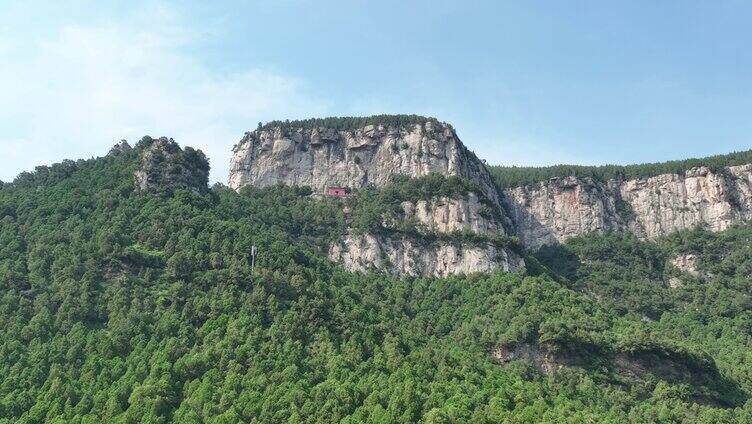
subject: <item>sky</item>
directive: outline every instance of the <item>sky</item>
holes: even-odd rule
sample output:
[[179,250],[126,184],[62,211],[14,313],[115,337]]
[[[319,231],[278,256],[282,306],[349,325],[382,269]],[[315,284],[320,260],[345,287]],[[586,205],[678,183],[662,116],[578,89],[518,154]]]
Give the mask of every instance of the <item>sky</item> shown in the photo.
[[752,1],[568,1],[278,0],[193,2],[185,1],[0,1],[0,180],[12,181],[17,174],[43,164],[104,155],[121,138],[134,144],[144,135],[173,137],[178,143],[202,149],[210,157],[212,182],[226,182],[232,146],[248,131],[269,120],[402,113],[432,116],[452,124],[465,144],[490,164],[521,165],[636,163],[704,156],[752,148],[752,24]]

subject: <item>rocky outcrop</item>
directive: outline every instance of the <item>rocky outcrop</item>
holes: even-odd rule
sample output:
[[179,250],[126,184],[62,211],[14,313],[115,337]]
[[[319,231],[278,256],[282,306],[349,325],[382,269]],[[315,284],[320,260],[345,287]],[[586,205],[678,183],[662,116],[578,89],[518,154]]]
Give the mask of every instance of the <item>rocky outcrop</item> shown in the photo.
[[600,184],[590,180],[566,177],[539,184],[533,188],[521,187],[505,190],[504,195],[505,206],[514,224],[516,234],[523,245],[529,248],[536,248],[546,244],[553,244],[570,237],[596,231],[618,230],[624,227],[624,217],[620,213],[619,206],[623,206],[620,201],[618,188],[610,184]]
[[514,223],[516,233],[526,247],[533,248],[561,241],[570,237],[591,232],[618,231],[630,231],[642,238],[648,239],[666,235],[679,230],[702,226],[714,231],[723,230],[734,224],[752,218],[752,165],[729,166],[716,173],[704,167],[693,168],[682,174],[663,174],[652,177],[623,181],[613,180],[601,182],[586,178],[567,177],[554,179],[529,187],[519,187],[505,190],[503,199]]
[[504,237],[505,232],[500,209],[483,197],[473,192],[457,193],[451,197],[441,196],[426,199],[400,202],[397,210],[387,210],[382,217],[378,231],[366,233],[353,230],[342,239],[332,244],[329,251],[330,258],[352,271],[376,270],[402,276],[443,277],[451,275],[498,271],[514,271],[524,267],[524,261],[512,248],[509,238]]
[[697,269],[698,257],[694,254],[688,253],[678,255],[671,259],[671,265],[678,270],[689,274],[695,276],[699,275],[698,268]]
[[378,234],[351,232],[342,239],[332,244],[329,251],[329,258],[343,264],[346,269],[353,271],[377,270],[397,275],[419,277],[445,277],[451,275],[498,271],[514,271],[525,267],[522,258],[500,240],[504,230],[498,210],[481,201],[477,194],[468,191],[465,196],[447,197],[436,197],[429,200],[405,201],[400,203],[400,211],[383,219]]
[[568,366],[584,366],[586,361],[579,355],[559,350],[553,351],[542,348],[535,344],[522,342],[514,345],[498,345],[489,347],[489,353],[494,361],[500,364],[506,364],[513,361],[522,360],[530,362],[536,369],[545,374],[549,374]]
[[125,140],[121,140],[121,141],[112,147],[108,153],[108,156],[115,156],[120,154],[123,153],[131,151],[132,149],[131,145]]
[[237,190],[246,185],[261,187],[278,184],[310,186],[314,191],[322,192],[327,186],[341,186],[356,189],[372,186],[379,187],[386,185],[394,175],[419,177],[434,173],[468,178],[479,184],[487,197],[498,200],[497,192],[490,176],[478,159],[463,146],[451,126],[425,117],[422,122],[402,125],[372,124],[352,129],[340,130],[318,126],[296,126],[294,122],[288,126],[264,127],[249,133],[234,147],[228,184],[232,188]]
[[[497,190],[486,168],[460,141],[450,125],[428,118],[412,119],[410,123],[394,124],[390,116],[381,123],[329,127],[308,122],[273,124],[248,133],[234,148],[228,185],[237,190],[247,185],[261,187],[279,184],[308,186],[320,194],[329,186],[340,186],[357,190],[369,187],[383,187],[392,182],[394,176],[421,177],[436,173],[445,176],[457,176],[473,181],[479,192],[455,196],[439,196],[422,200],[402,202],[399,214],[384,216],[383,230],[377,234],[352,232],[330,246],[329,257],[353,271],[379,270],[398,275],[417,276],[438,276],[499,270],[515,270],[524,266],[522,258],[492,238],[505,234],[505,220]],[[469,242],[467,237],[436,237],[437,234],[461,234],[483,236]],[[411,236],[404,234],[405,227],[410,227]]]
[[368,234],[348,234],[341,240],[330,247],[329,258],[340,263],[348,270],[362,272],[370,270],[380,271],[402,276],[425,277],[445,277],[451,275],[499,271],[514,271],[524,267],[524,261],[516,254],[507,249],[497,247],[492,243],[468,243],[444,241],[440,240],[428,244],[406,237],[397,237]]
[[477,194],[470,192],[467,196],[455,198],[440,197],[429,200],[420,200],[416,202],[406,201],[401,203],[402,214],[399,219],[408,221],[413,220],[427,231],[441,233],[469,232],[484,235],[497,235],[505,233],[504,227],[497,213],[498,209],[481,203]]
[[195,193],[205,192],[208,188],[209,166],[207,158],[201,151],[188,147],[182,149],[174,140],[163,137],[156,139],[146,136],[136,146],[140,156],[140,167],[134,174],[135,184],[137,191],[160,195],[167,195],[178,189],[189,190]]
[[[416,178],[435,173],[469,179],[477,185],[477,193],[466,196],[438,196],[424,200],[401,202],[401,213],[385,218],[384,226],[388,231],[378,234],[351,235],[331,246],[330,256],[341,261],[350,269],[362,269],[387,263],[398,273],[409,275],[447,275],[453,273],[516,268],[515,254],[501,244],[492,242],[495,236],[516,235],[524,247],[531,250],[591,232],[628,231],[646,239],[662,236],[678,230],[701,226],[714,230],[722,230],[740,221],[752,218],[752,165],[731,166],[715,172],[705,167],[696,167],[679,174],[663,174],[646,178],[600,181],[589,178],[569,177],[556,178],[529,186],[512,188],[499,192],[482,162],[465,148],[450,125],[428,118],[396,116],[313,120],[269,124],[246,134],[233,150],[228,186],[237,190],[247,185],[261,187],[279,184],[310,186],[318,194],[330,185],[356,189],[386,186],[397,175]],[[486,237],[493,249],[476,243],[471,247],[449,243],[433,235],[465,233]],[[394,234],[406,234],[405,226],[417,229],[418,236],[436,241],[431,245],[424,245]]]
[[488,347],[488,354],[493,361],[502,366],[517,361],[527,364],[544,374],[555,374],[566,369],[599,369],[597,380],[607,383],[645,388],[660,381],[675,385],[684,385],[688,390],[687,395],[692,402],[717,407],[734,407],[744,404],[748,397],[740,388],[738,382],[725,376],[721,373],[712,357],[666,346],[655,348],[649,344],[625,346],[598,345],[570,340],[565,344],[560,343],[543,345],[522,341],[509,344],[492,345]]

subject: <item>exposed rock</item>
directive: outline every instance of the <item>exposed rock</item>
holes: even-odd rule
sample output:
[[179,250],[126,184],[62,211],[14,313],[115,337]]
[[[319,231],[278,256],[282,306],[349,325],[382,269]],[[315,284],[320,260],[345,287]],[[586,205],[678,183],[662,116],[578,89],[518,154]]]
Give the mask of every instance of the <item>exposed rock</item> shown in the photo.
[[669,278],[668,282],[668,286],[673,289],[679,288],[683,286],[683,282],[677,277],[673,276]]
[[647,384],[654,385],[656,380],[661,380],[671,384],[683,384],[690,388],[689,397],[695,403],[720,407],[735,407],[744,404],[749,396],[740,389],[738,382],[722,375],[718,369],[713,358],[667,348],[658,349],[636,348],[618,351],[609,346],[601,346],[585,343],[578,343],[545,347],[531,342],[519,342],[514,344],[494,345],[487,350],[494,361],[502,365],[518,360],[527,361],[543,374],[551,374],[565,368],[598,369],[597,381],[612,384],[636,384],[643,387]]
[[127,141],[123,139],[118,143],[111,148],[108,154],[108,156],[113,156],[132,150],[132,148],[128,142]]
[[200,193],[208,190],[209,163],[202,151],[187,147],[183,150],[174,140],[163,137],[156,139],[146,136],[135,146],[140,152],[140,167],[134,174],[136,189],[139,191],[162,195],[168,194],[178,189],[190,190],[195,193]]
[[467,232],[491,236],[505,233],[503,223],[494,215],[497,210],[481,203],[476,193],[469,192],[466,196],[458,198],[441,197],[429,201],[425,200],[414,202],[406,201],[401,203],[403,214],[400,219],[415,220],[428,231],[442,233]]
[[493,360],[500,364],[506,364],[513,361],[520,360],[529,361],[536,369],[545,374],[549,374],[566,367],[573,367],[588,368],[592,366],[592,354],[598,352],[601,357],[609,354],[600,346],[583,343],[570,346],[561,345],[545,347],[536,343],[524,342],[520,342],[513,344],[503,344],[491,346],[488,351]]
[[618,230],[624,227],[624,221],[617,210],[619,195],[610,184],[600,184],[588,179],[579,179],[572,176],[540,183],[534,188],[521,187],[505,190],[504,201],[514,223],[517,235],[523,245],[529,248],[536,248],[543,245],[556,243],[570,237],[596,231]]
[[[280,183],[308,186],[320,194],[330,185],[356,189],[385,186],[397,175],[416,178],[435,173],[466,178],[476,183],[482,195],[470,193],[455,198],[439,197],[428,200],[402,202],[400,214],[384,218],[383,226],[388,229],[399,225],[397,221],[414,223],[420,233],[432,238],[437,234],[473,233],[491,238],[505,233],[505,218],[496,188],[490,175],[477,157],[466,149],[450,126],[427,118],[419,118],[417,123],[401,125],[383,124],[356,125],[346,130],[313,125],[279,124],[249,132],[233,149],[229,186],[237,190],[246,185],[262,187]],[[379,234],[350,234],[331,245],[329,256],[352,271],[379,270],[398,275],[419,276],[445,276],[454,274],[518,269],[525,265],[518,255],[491,242],[463,243],[452,237],[439,238],[429,244],[419,242],[416,237],[408,237],[389,230]],[[491,200],[483,202],[478,197]]]
[[[356,124],[348,129],[328,128],[317,123],[278,123],[250,132],[234,147],[228,186],[236,190],[246,185],[262,187],[280,183],[309,186],[320,194],[330,185],[359,189],[371,186],[384,187],[396,175],[419,177],[435,173],[466,178],[478,184],[482,198],[490,199],[491,205],[485,204],[475,196],[403,202],[401,215],[390,219],[417,223],[424,234],[472,233],[491,238],[513,232],[525,248],[532,249],[591,232],[629,231],[646,240],[697,226],[722,231],[737,222],[752,218],[752,165],[731,166],[715,173],[704,167],[691,168],[682,174],[664,174],[640,179],[599,181],[589,178],[567,177],[551,179],[531,186],[506,189],[500,196],[482,162],[464,147],[451,126],[425,117],[410,124],[393,125],[385,123]],[[442,264],[455,263],[459,272],[504,268],[504,260],[488,259],[499,255],[484,248],[450,248],[441,241],[431,246],[418,248],[411,241],[390,236],[363,235],[350,237],[332,246],[331,257],[341,259],[350,269],[362,269],[389,261],[397,272],[412,275],[445,275],[450,273]],[[354,252],[355,246],[361,246],[366,252]],[[507,256],[514,254],[501,247]]]
[[368,125],[352,130],[335,130],[331,128],[287,128],[280,127],[264,128],[248,133],[234,148],[228,185],[236,190],[246,185],[261,187],[278,184],[310,186],[314,191],[321,192],[328,186],[341,186],[356,189],[372,186],[380,187],[388,183],[393,175],[419,177],[434,173],[450,176],[461,176],[472,180],[480,185],[486,196],[496,201],[498,196],[492,180],[482,163],[463,146],[451,126],[427,119],[423,123],[402,126],[386,125]]
[[666,174],[626,181],[611,180],[606,182],[598,182],[587,178],[565,177],[539,183],[532,187],[520,187],[504,190],[504,201],[516,228],[516,233],[526,247],[534,248],[590,232],[621,231],[631,231],[641,238],[653,238],[669,234],[675,231],[700,226],[704,226],[714,231],[726,229],[734,223],[752,218],[752,165],[730,166],[720,172],[712,172],[704,167],[693,168],[682,174]]
[[524,261],[516,254],[506,249],[496,247],[491,243],[480,244],[456,243],[441,240],[427,244],[405,237],[391,237],[369,234],[348,234],[340,241],[331,246],[329,256],[332,260],[342,263],[345,268],[351,271],[360,271],[377,270],[397,275],[418,277],[423,276],[445,277],[451,275],[498,271],[514,271],[524,267]]
[[695,276],[699,275],[697,268],[698,257],[693,254],[683,254],[675,257],[671,260],[671,264],[677,269],[683,272],[689,273],[691,275]]
[[405,201],[400,204],[402,210],[395,215],[386,214],[381,223],[383,230],[377,234],[349,234],[342,240],[335,242],[330,249],[330,258],[343,264],[347,269],[355,271],[378,270],[398,275],[443,277],[450,275],[501,270],[512,271],[525,267],[523,260],[507,246],[499,242],[499,236],[505,234],[499,210],[483,203],[474,192],[452,198],[438,197],[429,200]]
[[552,352],[540,349],[538,346],[528,343],[519,343],[513,346],[501,345],[490,347],[490,355],[497,363],[504,364],[517,360],[525,360],[530,361],[534,367],[544,374],[548,374],[562,368],[570,362],[558,357]]

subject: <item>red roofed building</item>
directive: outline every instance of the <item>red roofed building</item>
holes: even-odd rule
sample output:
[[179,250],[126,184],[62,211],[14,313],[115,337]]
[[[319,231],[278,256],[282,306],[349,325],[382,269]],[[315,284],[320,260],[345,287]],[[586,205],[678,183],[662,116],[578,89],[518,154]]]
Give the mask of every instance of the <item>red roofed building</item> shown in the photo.
[[325,191],[325,195],[329,196],[340,197],[344,197],[349,196],[350,192],[351,191],[347,188],[343,187],[329,186],[331,187],[327,187]]

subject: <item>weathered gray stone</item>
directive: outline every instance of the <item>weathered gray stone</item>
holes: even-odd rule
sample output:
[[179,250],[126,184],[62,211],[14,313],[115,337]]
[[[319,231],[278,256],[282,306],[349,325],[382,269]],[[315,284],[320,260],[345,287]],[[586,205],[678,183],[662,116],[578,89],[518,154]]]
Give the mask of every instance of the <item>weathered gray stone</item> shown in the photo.
[[332,245],[328,256],[334,261],[342,263],[345,268],[351,271],[361,271],[375,270],[403,276],[426,277],[445,277],[451,275],[499,271],[515,271],[524,268],[524,262],[521,257],[507,249],[501,249],[490,243],[482,245],[455,243],[440,241],[426,245],[404,237],[391,237],[369,234],[348,234],[340,241]]
[[328,186],[342,186],[357,189],[369,186],[385,186],[395,174],[418,178],[433,173],[449,176],[460,176],[476,181],[488,197],[496,201],[498,196],[491,177],[481,163],[464,147],[451,127],[445,124],[429,122],[402,127],[383,125],[368,125],[355,130],[337,131],[329,128],[295,129],[284,130],[280,127],[249,132],[234,148],[228,185],[236,190],[246,185],[261,187],[278,184],[310,186],[313,190],[321,192]]
[[441,233],[468,232],[491,236],[505,233],[502,222],[489,215],[491,211],[486,210],[475,193],[470,192],[465,197],[452,198],[442,197],[433,199],[429,201],[423,200],[415,202],[406,201],[401,204],[403,214],[400,219],[414,219],[429,231]]
[[613,180],[605,182],[598,182],[588,179],[571,177],[559,178],[539,183],[532,187],[520,187],[504,190],[504,201],[514,223],[517,233],[525,247],[534,248],[591,232],[618,231],[630,231],[642,238],[650,239],[666,235],[679,230],[703,226],[713,231],[723,230],[734,224],[752,218],[752,165],[729,166],[721,172],[712,172],[704,167],[691,168],[683,174],[663,174],[652,177],[623,181]]
[[694,276],[698,276],[699,272],[697,266],[698,257],[693,254],[690,253],[678,255],[671,259],[671,263],[674,267],[680,271],[685,272],[689,274]]

